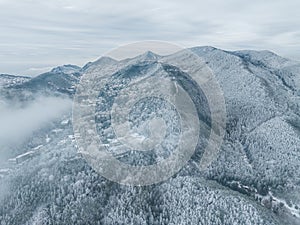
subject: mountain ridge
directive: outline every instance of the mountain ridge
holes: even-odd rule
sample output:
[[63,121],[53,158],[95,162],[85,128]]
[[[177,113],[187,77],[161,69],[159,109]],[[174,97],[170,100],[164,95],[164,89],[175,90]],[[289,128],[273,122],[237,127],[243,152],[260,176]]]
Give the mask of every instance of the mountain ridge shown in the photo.
[[[239,53],[244,54],[252,53],[258,54],[262,54],[266,56],[268,55],[272,55],[276,57],[279,57],[286,61],[292,62],[292,63],[296,64],[300,63],[299,61],[284,57],[282,57],[278,54],[272,51],[268,50],[248,50],[244,49],[238,50],[225,50],[211,46],[197,46],[189,48],[191,50],[200,49],[204,51],[202,52],[206,52],[216,50],[226,52],[230,54],[234,54],[238,55]],[[72,67],[81,70],[88,67],[92,64],[104,61],[119,61],[108,56],[102,56],[100,57],[94,61],[85,63],[84,66],[81,67],[77,65],[73,64],[69,64],[59,65],[53,68],[49,71],[47,72],[56,72],[60,69],[63,74],[62,70],[64,70],[64,68]],[[149,55],[152,55],[152,57],[160,57],[163,55],[160,55],[148,50],[141,54],[131,58],[132,59],[138,57]],[[21,77],[25,77],[32,78],[31,76],[25,75],[5,74],[0,74],[0,76],[4,75]],[[42,74],[38,74],[37,76],[38,76]],[[268,53],[266,54],[263,53]]]
[[[300,152],[298,146],[300,146],[300,104],[298,79],[300,74],[300,65],[267,51],[236,51],[230,52],[207,46],[191,48],[193,52],[201,57],[212,70],[223,91],[227,110],[226,132],[219,156],[206,171],[199,171],[195,162],[191,161],[176,175],[166,182],[153,187],[137,188],[127,188],[108,181],[96,174],[82,158],[77,155],[71,120],[71,112],[60,117],[45,128],[39,131],[26,143],[17,149],[20,155],[14,155],[12,159],[20,162],[10,168],[9,172],[3,170],[3,181],[7,180],[14,184],[12,188],[13,192],[6,197],[7,207],[0,207],[0,217],[11,223],[24,223],[37,220],[41,215],[47,221],[54,218],[59,223],[73,223],[77,220],[82,222],[81,218],[94,218],[103,223],[111,223],[121,217],[124,222],[137,224],[154,222],[161,223],[179,223],[183,221],[193,223],[201,220],[204,224],[242,223],[247,224],[295,224],[299,222],[300,186]],[[5,89],[12,96],[23,91],[33,90],[32,97],[47,87],[47,94],[59,93],[72,99],[76,85],[85,70],[92,69],[96,71],[107,64],[123,63],[132,67],[155,62],[156,56],[147,52],[139,56],[121,61],[117,61],[107,57],[98,59],[96,63],[86,64],[84,68],[69,74],[62,72],[62,68],[41,75],[28,81]],[[33,205],[18,201],[18,196],[24,200],[32,196]],[[129,70],[118,70],[119,76],[126,78]],[[136,206],[140,207],[144,215],[136,214]],[[179,215],[184,205],[189,209]],[[143,66],[135,73],[147,71]],[[23,219],[24,207],[29,213]],[[33,195],[31,190],[36,190],[41,194]],[[104,212],[93,211],[94,208],[100,208]],[[18,184],[18,177],[26,177]],[[201,219],[195,214],[195,210],[201,214]],[[79,216],[72,214],[71,210],[75,210]],[[177,57],[179,53],[174,53],[172,57]],[[113,210],[116,205],[118,210]],[[85,207],[91,205],[91,209]]]

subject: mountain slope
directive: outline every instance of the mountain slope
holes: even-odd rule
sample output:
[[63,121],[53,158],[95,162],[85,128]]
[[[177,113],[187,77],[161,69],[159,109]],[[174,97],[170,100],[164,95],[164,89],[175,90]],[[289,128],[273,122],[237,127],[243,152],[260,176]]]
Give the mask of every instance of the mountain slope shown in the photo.
[[[300,64],[281,57],[267,51],[240,51],[230,52],[210,47],[196,47],[191,50],[205,60],[214,73],[224,93],[226,103],[227,117],[226,135],[218,159],[204,172],[199,171],[196,162],[191,161],[176,175],[166,182],[146,187],[126,187],[108,181],[97,174],[77,153],[71,122],[71,112],[66,113],[52,122],[27,140],[19,149],[19,154],[12,158],[0,177],[1,189],[0,220],[7,224],[82,224],[89,220],[95,224],[252,224],[299,224],[300,186],[300,117],[299,113],[300,101],[299,90]],[[20,91],[30,90],[32,96],[44,89],[43,94],[58,93],[72,97],[75,85],[85,71],[98,71],[103,65],[128,65],[125,70],[117,72],[125,77],[133,74],[132,68],[139,68],[138,73],[147,71],[147,65],[156,65],[156,61],[162,57],[149,52],[137,57],[119,62],[107,57],[101,58],[95,62],[88,64],[82,68],[58,68],[25,82],[5,89],[13,96]],[[178,52],[170,57],[178,57]]]

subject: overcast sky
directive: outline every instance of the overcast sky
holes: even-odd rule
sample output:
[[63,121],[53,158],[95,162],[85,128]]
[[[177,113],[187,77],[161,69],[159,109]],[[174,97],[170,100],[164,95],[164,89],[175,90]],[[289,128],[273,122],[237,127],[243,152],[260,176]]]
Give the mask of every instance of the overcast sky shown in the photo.
[[294,0],[218,0],[208,0],[204,1],[198,0],[153,0],[149,1],[141,0],[112,0],[106,1],[96,0],[0,0],[0,73],[34,75],[48,70],[52,67],[63,64],[76,64],[81,66],[88,62],[96,59],[109,50],[123,44],[143,40],[158,40],[169,41],[187,47],[205,45],[209,45],[228,50],[243,49],[267,49],[289,58],[300,60],[300,0]]

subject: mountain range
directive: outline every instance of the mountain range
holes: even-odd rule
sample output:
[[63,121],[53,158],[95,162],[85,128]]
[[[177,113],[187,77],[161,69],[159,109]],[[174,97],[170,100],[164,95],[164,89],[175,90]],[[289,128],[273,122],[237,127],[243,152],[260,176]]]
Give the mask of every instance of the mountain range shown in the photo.
[[[84,74],[89,71],[96,71],[107,65],[121,63],[109,57],[103,57],[82,67],[67,65],[57,67],[48,72],[32,78],[26,76],[0,75],[0,116],[4,125],[0,137],[0,224],[206,224],[274,224],[300,224],[300,63],[277,55],[269,51],[227,51],[207,46],[190,48],[191,51],[203,59],[213,72],[224,94],[227,114],[225,135],[218,158],[204,171],[200,170],[193,158],[175,175],[167,181],[154,185],[142,187],[123,186],[107,180],[94,171],[78,153],[72,127],[72,110],[70,106],[76,90],[76,86]],[[141,72],[146,70],[142,63],[152,63],[164,57],[151,52],[147,52],[134,58],[123,60],[131,67],[139,66]],[[31,128],[20,135],[13,136],[22,126]],[[16,126],[16,131],[9,136],[9,126]],[[133,72],[127,71],[118,71],[125,77]],[[12,115],[18,115],[19,119],[9,119]],[[40,117],[43,113],[53,115],[48,117]],[[174,53],[172,57],[177,57],[179,53]]]

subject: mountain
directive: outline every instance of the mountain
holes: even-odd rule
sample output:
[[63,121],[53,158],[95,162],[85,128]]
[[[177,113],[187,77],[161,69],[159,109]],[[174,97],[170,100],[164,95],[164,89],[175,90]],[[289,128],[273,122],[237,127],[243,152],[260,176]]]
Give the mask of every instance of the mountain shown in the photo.
[[69,64],[67,65],[59,66],[55,68],[54,68],[50,71],[53,73],[62,73],[70,75],[78,73],[80,73],[81,69],[81,67],[75,65],[71,65]]
[[15,85],[20,84],[30,79],[30,77],[24,76],[17,76],[5,74],[0,74],[0,87],[4,88],[6,87]]
[[[227,114],[225,137],[218,158],[204,171],[200,170],[194,158],[178,173],[168,180],[151,186],[139,187],[123,186],[105,179],[93,170],[77,151],[77,144],[72,130],[71,109],[57,115],[37,129],[19,144],[10,144],[0,156],[7,155],[6,160],[0,167],[0,221],[4,224],[183,224],[300,224],[300,79],[300,63],[279,56],[269,51],[226,51],[208,46],[189,49],[203,59],[213,72],[224,94]],[[83,74],[90,71],[99,72],[106,66],[114,65],[117,70],[112,76],[111,85],[101,92],[104,106],[98,103],[98,110],[107,105],[111,105],[119,88],[131,79],[151,73],[156,76],[167,74],[177,79],[184,77],[185,73],[179,69],[157,62],[165,57],[148,52],[134,58],[117,61],[105,56],[80,68],[69,64],[32,78],[24,78],[0,76],[0,81],[10,85],[2,85],[1,98],[9,105],[20,101],[25,109],[40,96],[72,99],[79,81]],[[146,164],[156,159],[149,155],[133,155],[115,154],[117,158],[125,163]],[[96,117],[98,132],[102,132],[109,124],[107,118]],[[143,110],[135,110],[137,118],[144,118]],[[186,83],[186,90],[193,90],[191,83]],[[166,57],[179,58],[181,52]],[[172,120],[176,125],[176,114]],[[131,162],[129,157],[136,157]],[[154,102],[150,108],[156,107]],[[14,82],[7,82],[13,78]]]
[[27,78],[24,82],[20,82],[15,85],[11,86],[0,91],[6,98],[11,99],[21,99],[23,100],[32,99],[39,95],[68,95],[72,96],[75,92],[75,87],[79,80],[83,70],[79,67],[74,65],[65,65],[54,68],[50,71],[39,75],[30,79]]

